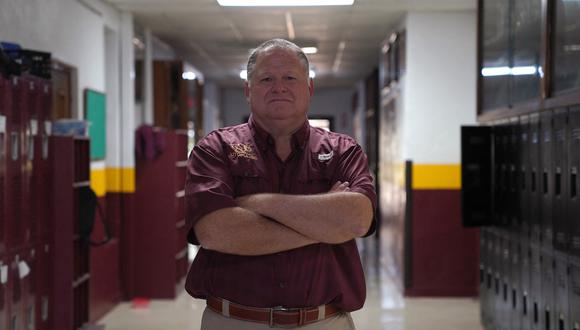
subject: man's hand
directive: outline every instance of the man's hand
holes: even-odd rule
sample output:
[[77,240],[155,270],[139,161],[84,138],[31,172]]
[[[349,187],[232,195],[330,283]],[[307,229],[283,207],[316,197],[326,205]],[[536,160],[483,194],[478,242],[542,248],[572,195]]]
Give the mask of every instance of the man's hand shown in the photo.
[[329,193],[341,192],[345,192],[350,191],[349,184],[349,182],[345,181],[346,182],[337,181],[331,188],[328,192]]

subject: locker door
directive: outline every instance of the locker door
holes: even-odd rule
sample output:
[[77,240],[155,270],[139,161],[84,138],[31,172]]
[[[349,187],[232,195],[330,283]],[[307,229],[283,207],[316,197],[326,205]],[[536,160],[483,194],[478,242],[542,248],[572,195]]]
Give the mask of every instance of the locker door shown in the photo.
[[570,110],[569,119],[569,148],[567,153],[568,155],[568,180],[569,184],[568,193],[567,212],[566,216],[570,225],[570,244],[569,248],[571,254],[580,257],[580,221],[577,221],[577,215],[580,214],[580,200],[578,194],[578,190],[580,182],[579,174],[580,166],[580,107],[575,107]]
[[556,250],[568,253],[569,235],[570,229],[566,214],[568,197],[567,196],[568,188],[567,149],[567,128],[568,114],[566,109],[554,110],[553,127],[553,152],[552,163],[553,181],[554,185],[552,203],[553,203],[552,214],[554,233],[553,242]]
[[541,139],[540,134],[539,116],[536,114],[530,116],[530,121],[529,128],[530,132],[529,155],[529,159],[530,177],[529,175],[530,185],[529,208],[530,212],[531,234],[532,241],[536,242],[540,242],[541,232],[540,214],[541,210],[541,186],[540,182],[542,177],[541,173],[540,158],[540,143]]
[[492,167],[492,143],[491,127],[479,126],[470,127],[464,126],[461,129],[461,171],[462,179],[461,198],[462,220],[463,225],[467,227],[490,225],[492,217],[491,211],[492,209],[491,183]]
[[521,329],[532,329],[532,299],[531,276],[532,272],[531,263],[531,249],[529,237],[522,236],[520,237],[521,251],[520,257],[521,255],[520,288],[520,301]]
[[553,247],[553,203],[554,189],[552,161],[554,157],[553,148],[554,144],[553,129],[553,115],[551,111],[540,114],[540,120],[541,136],[540,157],[541,161],[540,164],[541,178],[540,182],[541,196],[541,216],[540,221],[542,229],[542,241],[545,246]]
[[486,329],[487,325],[488,313],[487,306],[488,302],[487,300],[486,273],[486,267],[488,262],[487,247],[487,243],[488,235],[487,228],[482,228],[480,232],[480,255],[479,276],[480,284],[479,289],[480,311],[480,317],[482,324]]
[[531,240],[530,243],[531,268],[530,279],[530,307],[531,325],[531,329],[536,330],[546,330],[542,326],[541,320],[542,320],[541,315],[543,311],[542,300],[542,275],[541,252],[539,242]]
[[509,220],[507,212],[507,208],[508,202],[506,201],[509,189],[508,170],[508,156],[507,150],[509,142],[509,126],[505,123],[497,125],[493,127],[494,154],[494,174],[494,223],[500,226],[505,226],[509,224]]
[[34,277],[36,288],[35,310],[36,330],[51,330],[53,307],[52,308],[53,297],[51,293],[51,286],[53,270],[51,266],[52,254],[51,245],[47,243],[42,243],[37,246],[38,257],[36,260],[37,276]]
[[0,255],[7,253],[6,235],[8,216],[6,208],[7,202],[7,195],[6,190],[8,189],[6,184],[7,178],[7,154],[8,150],[7,141],[7,133],[9,122],[8,113],[11,112],[12,103],[11,100],[12,93],[10,83],[9,81],[0,76]]
[[574,256],[569,257],[570,275],[570,279],[569,302],[569,313],[571,326],[570,329],[576,330],[580,330],[580,258]]
[[569,265],[568,254],[556,251],[555,254],[555,307],[554,312],[555,321],[557,325],[556,329],[561,330],[570,329],[569,302],[570,283],[569,274]]
[[0,255],[0,329],[9,329],[9,317],[10,313],[9,308],[9,295],[10,291],[9,286],[9,276],[8,272],[9,268],[8,261],[3,255]]
[[506,210],[508,219],[508,223],[514,230],[519,231],[521,224],[521,219],[519,216],[518,204],[519,198],[519,187],[518,183],[520,171],[519,166],[519,153],[520,143],[519,137],[520,133],[519,120],[520,119],[516,118],[511,120],[508,126],[507,135],[508,136],[506,149],[507,151],[507,201]]
[[540,315],[542,329],[551,330],[556,329],[557,319],[555,311],[555,257],[553,248],[544,246],[540,250],[541,256],[541,268],[542,272],[541,279],[541,295],[542,309]]
[[509,289],[507,300],[508,308],[510,319],[510,329],[516,330],[522,328],[522,319],[523,319],[521,302],[519,298],[521,294],[521,271],[522,267],[521,262],[521,244],[518,232],[512,232],[510,235],[510,249],[511,267],[509,281],[510,281],[508,291]]
[[530,209],[530,180],[531,173],[529,151],[530,153],[530,120],[529,116],[524,116],[520,118],[520,126],[518,131],[520,139],[518,153],[518,163],[517,168],[519,168],[519,174],[518,178],[519,194],[518,193],[519,201],[518,206],[519,216],[521,223],[521,229],[520,231],[523,236],[529,237],[531,228]]

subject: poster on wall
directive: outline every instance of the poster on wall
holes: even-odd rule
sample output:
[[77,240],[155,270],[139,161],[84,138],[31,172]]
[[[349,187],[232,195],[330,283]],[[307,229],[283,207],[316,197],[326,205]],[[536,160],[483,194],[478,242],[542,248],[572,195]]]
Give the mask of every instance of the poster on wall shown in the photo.
[[88,128],[90,140],[90,154],[91,160],[105,159],[106,153],[106,96],[104,93],[89,89],[85,89],[84,94],[84,103],[85,117],[89,124]]

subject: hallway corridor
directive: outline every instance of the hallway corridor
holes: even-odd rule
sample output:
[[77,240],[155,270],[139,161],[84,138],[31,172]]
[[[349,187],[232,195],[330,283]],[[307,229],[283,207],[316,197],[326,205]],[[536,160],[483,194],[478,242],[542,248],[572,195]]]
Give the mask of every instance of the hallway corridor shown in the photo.
[[[367,281],[367,299],[364,308],[352,314],[358,330],[482,330],[479,320],[479,301],[474,298],[404,298],[397,288],[394,280],[388,273],[389,266],[385,256],[376,256],[374,245],[376,241],[372,239],[367,239],[366,244],[359,244]],[[206,301],[191,298],[185,291],[175,300],[153,300],[147,308],[132,308],[130,301],[121,303],[111,312],[98,322],[98,330],[196,330],[200,328],[201,317]]]

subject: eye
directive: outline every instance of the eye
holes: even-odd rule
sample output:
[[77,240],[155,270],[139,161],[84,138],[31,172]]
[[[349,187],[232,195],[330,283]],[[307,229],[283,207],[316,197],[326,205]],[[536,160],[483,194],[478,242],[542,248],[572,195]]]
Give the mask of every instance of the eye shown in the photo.
[[270,77],[264,77],[259,80],[262,82],[268,82],[272,81],[272,78]]
[[295,80],[298,79],[294,76],[287,76],[286,79],[289,80]]

